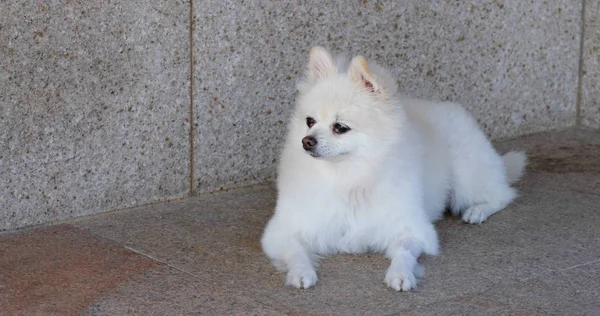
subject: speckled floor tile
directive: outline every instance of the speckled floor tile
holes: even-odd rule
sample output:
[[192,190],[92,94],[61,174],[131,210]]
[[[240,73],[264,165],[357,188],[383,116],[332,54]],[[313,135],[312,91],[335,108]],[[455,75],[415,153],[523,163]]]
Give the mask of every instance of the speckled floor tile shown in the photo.
[[74,226],[62,225],[35,229],[14,233],[0,234],[0,315],[186,315],[283,315],[283,312],[229,290],[223,286],[207,283],[184,272],[176,270],[137,254],[105,239],[96,237]]
[[554,315],[597,315],[600,310],[600,263],[594,263],[554,272],[535,279],[505,287],[495,288],[487,292],[475,293],[410,311],[405,311],[394,315],[410,316],[423,315],[433,316],[438,315]]
[[[595,210],[600,198],[568,194],[555,195],[550,199],[544,191],[528,197],[495,216],[483,226],[473,226],[460,223],[456,218],[449,218],[438,223],[443,252],[441,256],[424,258],[427,275],[417,292],[397,294],[384,288],[382,281],[388,262],[378,254],[359,256],[333,256],[323,261],[320,271],[320,283],[315,290],[303,291],[283,287],[284,276],[275,271],[261,253],[258,242],[262,228],[272,205],[272,191],[258,188],[251,191],[241,191],[202,201],[173,213],[148,211],[146,215],[119,216],[82,222],[77,224],[211,281],[269,301],[275,301],[292,309],[317,313],[323,308],[343,313],[353,311],[390,312],[450,298],[459,295],[525,279],[532,276],[600,257],[600,252],[592,246],[600,242],[600,236],[591,236],[581,233],[593,231],[600,223],[600,216]],[[565,201],[569,201],[569,209],[565,209]],[[577,210],[577,216],[568,213]],[[118,228],[126,226],[126,232]]]
[[0,161],[0,231],[185,196],[189,189],[189,1],[156,2],[147,0],[135,2],[89,2],[52,0],[48,1],[0,1],[0,13]]
[[582,69],[583,73],[581,85],[582,98],[581,101],[581,115],[583,124],[594,128],[600,129],[600,0],[585,0],[585,6],[584,37]]
[[[600,223],[600,215],[597,211],[600,196],[591,192],[580,192],[556,188],[556,180],[573,168],[569,163],[540,173],[535,170],[544,166],[533,162],[530,174],[518,185],[523,195],[505,210],[493,216],[484,225],[474,226],[461,223],[457,218],[448,217],[437,224],[442,246],[441,256],[422,258],[426,268],[426,277],[416,291],[408,293],[396,293],[386,289],[382,281],[388,262],[377,254],[356,256],[346,255],[332,256],[324,260],[319,271],[320,281],[315,289],[301,291],[283,286],[284,275],[276,272],[260,250],[259,241],[262,230],[274,207],[275,193],[271,187],[256,187],[184,200],[180,209],[164,211],[158,206],[142,210],[118,213],[107,216],[97,216],[75,222],[77,226],[90,230],[133,248],[206,280],[271,304],[277,304],[301,313],[324,314],[383,314],[410,309],[528,280],[580,264],[600,259],[600,237],[596,229]],[[555,153],[554,148],[537,144],[553,138],[556,147],[579,138],[593,135],[573,130],[565,134],[555,133],[522,142],[538,149],[537,158]],[[587,163],[585,159],[575,157],[570,164]],[[543,172],[558,174],[544,181]]]
[[133,315],[148,316],[153,315],[240,315],[267,316],[286,315],[286,311],[278,311],[275,307],[271,307],[227,290],[226,287],[208,284],[177,270],[170,268],[159,268],[147,272],[142,276],[123,284],[92,303],[88,311],[81,314],[91,316]]
[[107,293],[114,290],[131,279],[138,277],[149,271],[157,268],[159,264],[149,259],[101,238],[95,237],[79,228],[67,225],[60,225],[8,234],[0,234],[0,315],[77,315],[88,309],[90,304]]
[[295,82],[304,71],[309,49],[315,45],[322,45],[336,52],[346,52],[352,55],[361,54],[377,60],[391,70],[404,94],[430,99],[451,100],[464,104],[480,122],[486,132],[496,138],[504,138],[539,131],[572,126],[575,122],[581,18],[581,1],[413,1],[330,1],[326,2],[254,1],[239,5],[238,1],[211,1],[195,1],[194,55],[196,143],[195,176],[197,191],[203,192],[267,181],[274,177],[275,167],[289,115],[294,105]]

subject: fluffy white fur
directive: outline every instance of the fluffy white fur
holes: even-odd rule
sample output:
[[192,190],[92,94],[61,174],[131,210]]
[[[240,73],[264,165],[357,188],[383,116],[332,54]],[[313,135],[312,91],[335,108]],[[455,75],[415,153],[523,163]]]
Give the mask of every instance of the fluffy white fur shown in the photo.
[[[440,218],[447,207],[467,223],[478,224],[505,207],[517,195],[509,184],[519,179],[527,162],[523,152],[512,152],[500,157],[470,114],[459,105],[401,98],[397,95],[395,82],[385,70],[359,56],[352,59],[349,66],[334,61],[329,52],[318,46],[311,50],[306,78],[299,88],[300,92],[296,109],[292,117],[279,168],[277,205],[274,215],[267,225],[262,240],[263,250],[278,269],[287,272],[287,284],[300,288],[311,288],[318,281],[314,261],[321,256],[334,253],[360,253],[368,251],[382,252],[392,261],[383,281],[392,289],[405,291],[414,288],[422,270],[416,259],[422,254],[434,255],[438,253],[438,238],[432,222]],[[303,149],[302,138],[312,135],[317,143],[310,151]],[[347,133],[336,134],[332,128],[337,123],[350,127]],[[309,128],[306,117],[314,118],[314,125]]]

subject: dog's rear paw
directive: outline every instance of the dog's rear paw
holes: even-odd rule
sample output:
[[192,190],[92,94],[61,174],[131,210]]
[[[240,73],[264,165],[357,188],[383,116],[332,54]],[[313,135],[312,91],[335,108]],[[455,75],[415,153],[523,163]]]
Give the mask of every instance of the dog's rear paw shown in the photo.
[[404,272],[394,271],[388,270],[385,277],[385,282],[387,286],[397,291],[408,291],[415,288],[417,284],[417,279],[414,273],[410,272]]
[[468,208],[463,212],[462,219],[465,222],[472,224],[480,224],[484,222],[488,217],[491,213],[488,206],[484,205],[475,205]]
[[307,269],[303,270],[290,270],[287,275],[287,280],[286,284],[291,285],[297,288],[302,288],[307,289],[315,285],[318,279],[317,276],[316,271],[311,269]]

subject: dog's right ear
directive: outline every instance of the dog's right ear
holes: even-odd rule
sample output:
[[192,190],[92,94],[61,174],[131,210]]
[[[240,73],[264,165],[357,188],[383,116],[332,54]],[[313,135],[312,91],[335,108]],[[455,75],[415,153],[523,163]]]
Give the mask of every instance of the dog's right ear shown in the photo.
[[307,79],[308,83],[313,84],[322,79],[327,77],[335,72],[336,68],[332,56],[324,47],[316,46],[311,49],[309,56]]

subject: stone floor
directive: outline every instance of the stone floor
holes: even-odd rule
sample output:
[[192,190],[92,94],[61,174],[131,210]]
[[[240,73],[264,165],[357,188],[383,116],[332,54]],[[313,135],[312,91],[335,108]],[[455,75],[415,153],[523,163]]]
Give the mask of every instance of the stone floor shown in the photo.
[[527,175],[518,185],[521,196],[506,209],[479,227],[461,223],[458,218],[447,217],[437,223],[442,249],[440,256],[422,258],[427,274],[416,291],[399,293],[387,289],[382,281],[388,262],[378,254],[332,256],[322,261],[318,286],[307,291],[284,287],[284,275],[277,273],[260,251],[259,240],[262,230],[274,207],[275,192],[271,186],[254,187],[84,218],[61,224],[0,234],[0,315],[401,315],[509,314],[514,315],[555,314],[562,315],[600,315],[600,132],[585,130],[570,130],[536,135],[496,144],[500,151],[512,148],[527,150],[531,161]]

